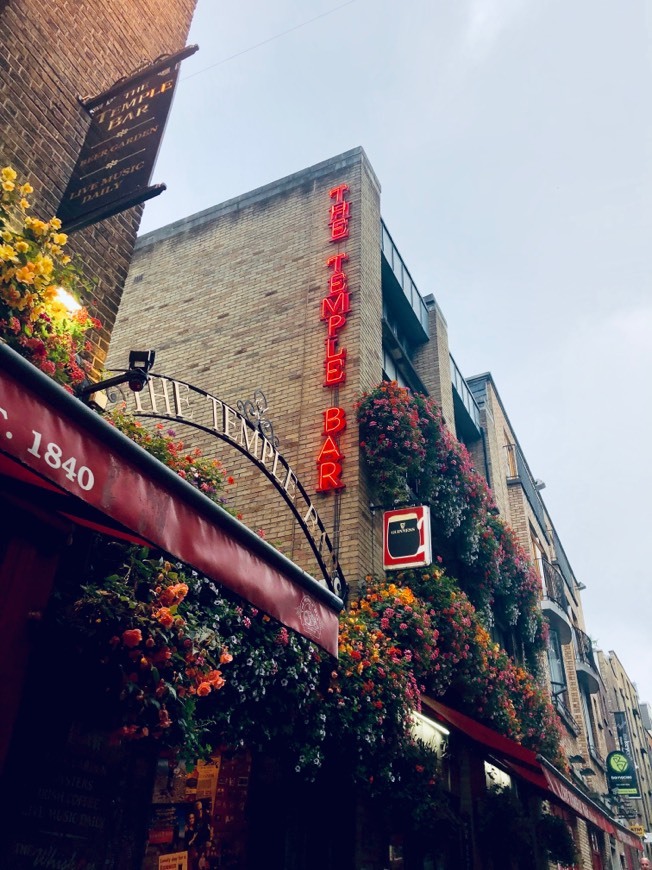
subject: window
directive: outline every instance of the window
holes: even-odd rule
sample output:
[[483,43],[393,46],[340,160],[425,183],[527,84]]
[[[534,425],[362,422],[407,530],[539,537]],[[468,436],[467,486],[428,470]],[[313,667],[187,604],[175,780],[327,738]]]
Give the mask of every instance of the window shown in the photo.
[[516,446],[507,430],[503,430],[503,438],[507,467],[507,478],[514,478],[518,477],[518,472],[516,452]]
[[592,711],[588,696],[583,687],[580,691],[580,699],[584,721],[586,729],[587,742],[590,750],[594,753],[597,753],[595,738],[595,731]]
[[544,555],[544,551],[539,541],[538,537],[530,525],[529,532],[533,556],[534,566],[542,581],[544,577],[543,563]]
[[402,375],[399,368],[391,355],[385,347],[383,349],[383,379],[397,382],[400,386],[405,387],[409,386],[405,379]]
[[[553,697],[560,695],[567,696],[567,683],[563,658],[562,647],[560,641],[558,632],[551,628],[549,631],[549,639],[547,651]],[[564,696],[564,703],[568,699]]]

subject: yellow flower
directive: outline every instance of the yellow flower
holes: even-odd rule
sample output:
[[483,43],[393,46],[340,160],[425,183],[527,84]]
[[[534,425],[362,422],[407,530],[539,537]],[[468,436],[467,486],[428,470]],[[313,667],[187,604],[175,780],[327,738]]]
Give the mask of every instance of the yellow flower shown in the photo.
[[14,248],[7,244],[3,244],[5,245],[0,245],[0,259],[5,261],[11,260],[16,257],[16,252]]
[[2,183],[2,187],[4,191],[10,192],[14,190],[15,186],[15,184],[11,181],[3,181]]
[[13,236],[11,232],[7,231],[3,231],[0,235],[0,236],[5,242],[9,243],[13,241]]
[[17,270],[15,274],[16,278],[19,282],[29,284],[33,284],[34,278],[34,264],[29,263],[22,268]]
[[37,273],[43,275],[49,275],[53,269],[53,262],[50,257],[39,254],[34,258],[34,267]]
[[25,183],[20,187],[20,191],[22,195],[27,195],[32,193],[34,189],[33,188],[29,183]]
[[33,230],[34,233],[38,235],[42,235],[46,233],[48,229],[48,224],[40,220],[32,218],[27,218],[25,221],[26,225]]
[[0,171],[0,175],[4,181],[15,181],[17,175],[16,171],[12,168],[7,166]]
[[25,253],[29,250],[29,246],[27,242],[20,240],[22,241],[18,241],[15,245],[16,250],[21,253]]
[[19,202],[20,207],[24,210],[28,209],[30,206],[30,204],[27,199],[23,198]]
[[55,217],[53,217],[50,221],[50,227],[53,229],[57,230],[61,228],[61,220]]
[[68,255],[64,255],[60,258],[62,264],[65,265],[69,264],[71,261],[71,257]]
[[52,241],[57,245],[62,246],[66,244],[68,237],[65,233],[55,233],[52,237]]

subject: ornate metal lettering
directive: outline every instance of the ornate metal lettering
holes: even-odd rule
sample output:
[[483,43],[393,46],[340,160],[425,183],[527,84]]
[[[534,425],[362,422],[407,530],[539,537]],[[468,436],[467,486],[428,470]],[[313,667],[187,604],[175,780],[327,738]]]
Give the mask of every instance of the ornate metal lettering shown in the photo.
[[265,415],[268,409],[267,401],[265,395],[261,389],[256,389],[253,395],[253,399],[244,401],[238,400],[236,404],[238,411],[277,449],[279,445],[279,438],[275,436],[272,423],[267,419]]
[[261,390],[256,390],[252,400],[237,403],[237,410],[210,393],[188,383],[167,376],[150,373],[143,392],[111,391],[107,397],[110,404],[125,403],[128,412],[137,417],[166,420],[191,427],[221,439],[250,459],[272,483],[292,512],[309,544],[321,571],[326,585],[336,596],[345,598],[347,585],[339,564],[336,550],[309,495],[288,463],[278,450],[278,440],[274,434],[272,425],[265,417],[267,402]]

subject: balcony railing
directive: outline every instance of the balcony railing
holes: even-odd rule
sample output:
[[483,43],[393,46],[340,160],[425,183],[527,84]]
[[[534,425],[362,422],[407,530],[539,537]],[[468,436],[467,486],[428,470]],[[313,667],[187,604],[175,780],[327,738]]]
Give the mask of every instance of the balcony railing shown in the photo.
[[601,684],[599,670],[596,664],[593,652],[591,640],[585,633],[576,627],[574,631],[576,658],[576,673],[581,686],[590,694],[599,693]]
[[575,577],[560,540],[556,532],[553,527],[552,533],[553,543],[555,554],[555,560],[558,565],[567,585],[570,589],[574,589],[577,585]]
[[505,445],[507,468],[507,480],[518,480],[521,484],[533,512],[537,519],[544,538],[549,541],[544,506],[526,461],[517,443]]
[[479,431],[481,427],[481,416],[479,407],[452,355],[450,355],[451,377],[453,386],[457,392],[461,401],[469,416]]
[[565,590],[565,583],[558,568],[554,566],[546,559],[542,557],[541,561],[543,572],[543,577],[544,593],[545,597],[552,601],[567,613],[569,608],[569,602]]
[[576,652],[577,661],[590,667],[597,673],[598,671],[594,657],[592,641],[587,634],[575,626]]
[[395,277],[406,299],[413,311],[424,333],[424,340],[429,337],[428,310],[423,299],[416,286],[383,221],[381,219],[381,250]]
[[564,645],[572,642],[572,626],[569,614],[569,604],[565,589],[565,583],[558,569],[549,562],[545,557],[541,557],[538,562],[541,568],[543,584],[543,592],[542,609],[548,620],[551,628],[557,631],[560,643]]

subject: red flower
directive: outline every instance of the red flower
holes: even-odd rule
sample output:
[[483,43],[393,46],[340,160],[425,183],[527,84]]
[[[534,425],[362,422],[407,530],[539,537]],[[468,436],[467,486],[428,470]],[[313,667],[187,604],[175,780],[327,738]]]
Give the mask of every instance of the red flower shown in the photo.
[[130,629],[124,631],[122,635],[122,641],[125,646],[129,648],[133,648],[139,645],[142,640],[142,633],[140,629]]

